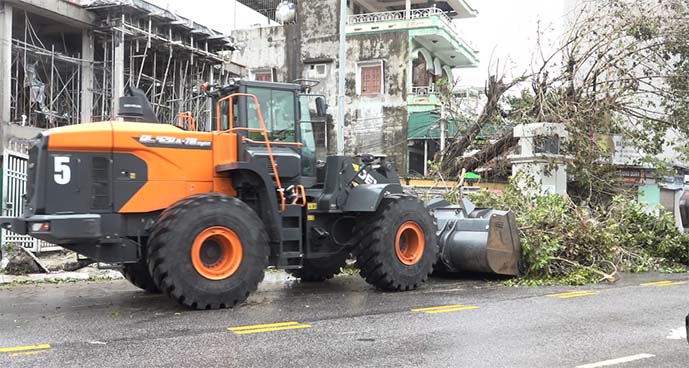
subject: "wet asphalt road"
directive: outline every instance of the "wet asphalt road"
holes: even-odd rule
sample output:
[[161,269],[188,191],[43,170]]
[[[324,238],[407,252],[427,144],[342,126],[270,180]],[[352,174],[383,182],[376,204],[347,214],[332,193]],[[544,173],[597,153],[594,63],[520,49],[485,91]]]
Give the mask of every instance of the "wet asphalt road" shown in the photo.
[[[689,346],[682,333],[684,316],[689,312],[689,274],[625,275],[616,285],[598,285],[578,288],[562,287],[512,288],[502,286],[494,280],[470,279],[434,279],[420,290],[404,293],[382,293],[371,288],[357,276],[340,277],[321,284],[305,284],[286,280],[285,274],[271,272],[258,292],[239,308],[232,310],[194,312],[178,308],[164,297],[146,294],[122,281],[0,287],[0,367],[324,367],[337,366],[372,367],[572,367],[625,357],[637,360],[612,367],[689,367]],[[673,281],[651,285],[640,284],[664,280]]]

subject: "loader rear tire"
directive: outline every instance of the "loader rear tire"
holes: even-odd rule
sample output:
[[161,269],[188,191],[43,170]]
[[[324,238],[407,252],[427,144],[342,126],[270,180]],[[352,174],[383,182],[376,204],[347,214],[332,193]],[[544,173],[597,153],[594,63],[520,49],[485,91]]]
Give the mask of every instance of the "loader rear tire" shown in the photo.
[[345,266],[349,252],[342,252],[327,258],[315,259],[310,259],[304,260],[302,269],[287,270],[287,273],[306,282],[321,282],[332,278],[341,272],[341,268]]
[[157,294],[161,292],[156,285],[148,269],[147,263],[143,259],[138,262],[130,264],[125,264],[121,272],[128,281],[135,286],[149,293]]
[[356,252],[361,274],[369,284],[386,291],[403,291],[415,289],[426,280],[433,270],[433,266],[438,256],[438,247],[436,239],[434,221],[422,202],[416,197],[402,197],[384,199],[375,213],[365,217],[360,222],[359,242]]
[[148,267],[157,286],[170,297],[185,306],[194,309],[215,309],[232,307],[246,300],[262,280],[268,263],[269,249],[267,232],[262,221],[250,207],[240,200],[229,196],[214,193],[191,196],[178,202],[164,211],[151,234],[148,246]]

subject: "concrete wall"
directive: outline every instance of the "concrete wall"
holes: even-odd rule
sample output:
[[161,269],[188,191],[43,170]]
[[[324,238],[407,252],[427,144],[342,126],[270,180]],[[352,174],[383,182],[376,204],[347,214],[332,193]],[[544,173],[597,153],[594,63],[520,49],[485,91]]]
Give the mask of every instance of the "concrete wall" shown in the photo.
[[241,48],[233,53],[233,59],[237,62],[247,66],[247,72],[251,72],[257,69],[275,69],[278,77],[278,82],[286,82],[287,72],[287,66],[285,62],[286,36],[284,27],[274,26],[276,27],[263,27],[254,29],[233,31],[232,35],[238,43],[242,44]]
[[[347,106],[345,145],[348,153],[362,153],[385,154],[401,174],[407,172],[407,122],[406,85],[409,54],[409,40],[407,31],[382,33],[352,36],[348,37],[347,68]],[[384,95],[357,95],[356,90],[358,62],[382,60],[384,64]]]
[[[346,93],[345,154],[367,153],[386,154],[400,172],[407,172],[407,121],[406,88],[409,63],[409,36],[407,30],[385,33],[356,35],[348,37],[346,80]],[[295,24],[236,31],[231,35],[247,46],[240,52],[235,52],[233,58],[246,66],[248,70],[276,69],[278,82],[288,82],[298,78],[319,80],[320,84],[311,92],[327,96],[330,116],[327,123],[328,139],[328,152],[318,152],[319,159],[328,154],[335,154],[336,140],[337,92],[339,37],[339,0],[323,0],[316,2],[299,2]],[[384,76],[385,95],[361,96],[356,95],[357,62],[383,59],[385,68]],[[316,77],[311,67],[319,64],[326,64],[326,76]]]

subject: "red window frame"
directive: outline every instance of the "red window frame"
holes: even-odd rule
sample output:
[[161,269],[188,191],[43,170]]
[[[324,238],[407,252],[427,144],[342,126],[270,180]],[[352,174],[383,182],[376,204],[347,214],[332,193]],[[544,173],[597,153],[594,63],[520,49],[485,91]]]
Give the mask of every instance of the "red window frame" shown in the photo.
[[273,74],[270,70],[265,72],[255,72],[254,75],[254,80],[257,81],[273,82]]
[[378,64],[376,65],[364,65],[360,66],[360,76],[361,94],[363,95],[382,94],[383,72],[382,64]]

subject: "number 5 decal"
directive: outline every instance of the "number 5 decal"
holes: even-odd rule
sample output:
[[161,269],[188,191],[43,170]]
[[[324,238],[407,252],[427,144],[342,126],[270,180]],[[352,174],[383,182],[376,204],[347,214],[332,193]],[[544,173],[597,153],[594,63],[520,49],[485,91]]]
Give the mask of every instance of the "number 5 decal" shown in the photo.
[[68,184],[71,180],[71,169],[69,165],[70,159],[69,157],[61,156],[54,156],[54,182],[60,185],[64,185]]

